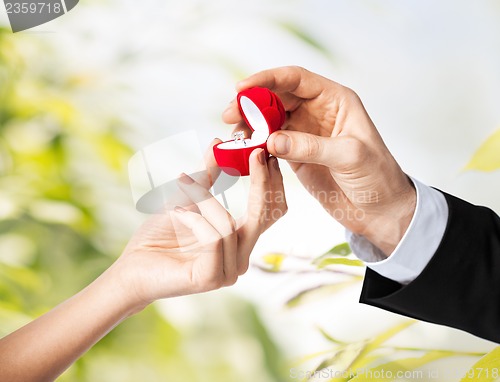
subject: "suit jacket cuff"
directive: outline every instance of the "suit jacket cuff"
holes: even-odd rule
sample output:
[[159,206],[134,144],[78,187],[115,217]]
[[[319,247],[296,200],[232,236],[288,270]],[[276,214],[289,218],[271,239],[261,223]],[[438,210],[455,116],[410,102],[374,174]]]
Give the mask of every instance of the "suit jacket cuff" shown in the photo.
[[[443,238],[435,254],[417,278],[406,286],[383,276],[368,268],[365,277],[360,302],[376,306],[380,308],[422,320],[457,328],[496,342],[500,342],[500,246],[500,218],[491,210],[484,207],[478,207],[443,192],[448,204],[449,214],[447,225]],[[415,256],[424,251],[427,244],[424,240],[414,251]]]

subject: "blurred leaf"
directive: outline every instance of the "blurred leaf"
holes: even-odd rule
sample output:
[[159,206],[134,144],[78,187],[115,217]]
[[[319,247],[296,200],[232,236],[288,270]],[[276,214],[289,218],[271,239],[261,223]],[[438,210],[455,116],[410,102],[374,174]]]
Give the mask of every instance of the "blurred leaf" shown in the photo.
[[9,282],[16,286],[24,289],[28,292],[31,293],[42,288],[43,282],[39,274],[33,270],[28,268],[25,268],[8,266],[4,264],[0,264],[0,278],[3,283]]
[[[52,115],[64,126],[71,126],[74,122],[77,116],[77,112],[75,106],[68,101],[62,98],[56,97],[52,97],[44,99],[43,103],[39,104],[39,98],[33,101],[38,103],[39,112]],[[26,110],[26,104],[20,106],[21,110]]]
[[321,260],[317,266],[320,269],[324,268],[330,265],[340,265],[355,266],[360,267],[364,266],[364,265],[363,261],[355,259],[339,258],[328,258]]
[[304,303],[313,301],[327,296],[340,291],[345,288],[359,282],[363,278],[360,276],[356,276],[351,279],[347,281],[331,284],[321,285],[304,290],[300,292],[288,300],[285,305],[289,308],[293,308],[298,306]]
[[220,67],[224,67],[226,71],[230,73],[232,77],[235,81],[238,81],[249,76],[252,73],[249,73],[241,67],[241,65],[234,58],[236,57],[233,55],[224,55],[216,53],[211,53],[205,60],[212,60]]
[[392,327],[381,333],[371,340],[369,344],[365,350],[367,353],[376,349],[388,340],[400,332],[412,325],[417,321],[414,320],[408,320]]
[[[463,377],[460,382],[472,380],[478,382],[482,382],[497,381],[500,377],[499,372],[498,374],[500,363],[500,346],[495,348],[491,352],[487,354],[471,367],[464,377]],[[493,373],[493,369],[497,371],[496,373]]]
[[340,256],[346,256],[352,253],[352,251],[348,243],[347,242],[343,243],[342,243],[335,246],[326,253]]
[[[356,370],[365,367],[381,357],[375,355],[374,352],[376,350],[384,343],[395,335],[414,323],[416,321],[408,321],[392,327],[376,336],[376,337],[368,341],[357,356],[349,366],[351,370]],[[347,379],[343,378],[335,378],[330,381],[332,382],[343,381]]]
[[246,329],[252,337],[257,339],[261,345],[261,348],[264,355],[264,360],[266,368],[267,368],[276,381],[281,381],[287,373],[282,353],[275,343],[271,340],[272,336],[271,335],[259,316],[255,307],[249,304],[245,304],[245,311],[242,315],[247,322]]
[[500,128],[490,136],[479,148],[475,153],[469,163],[465,166],[464,170],[492,171],[500,169]]
[[[372,339],[365,342],[365,346],[364,346],[353,360],[349,366],[351,370],[356,370],[364,368],[371,363],[380,358],[380,356],[375,356],[374,351],[379,349],[379,347],[392,337],[408,327],[416,321],[407,321],[392,327],[385,331],[384,331]],[[341,381],[347,380],[344,378],[335,378],[330,381],[332,382]],[[346,371],[348,368],[343,368],[342,370]]]
[[308,32],[296,24],[289,22],[277,22],[277,25],[281,27],[288,32],[306,44],[314,48],[326,56],[331,57],[331,52],[322,44]]
[[348,243],[347,242],[336,245],[325,253],[315,259],[315,261],[319,260],[333,256],[346,256],[351,255],[352,251]]
[[97,149],[104,162],[114,171],[123,171],[126,167],[126,165],[133,152],[130,147],[122,142],[116,137],[109,133],[101,135],[96,142]]
[[305,355],[303,356],[291,363],[291,365],[295,368],[305,363],[328,354],[332,354],[336,352],[337,349],[329,349],[327,350],[321,351],[310,354]]
[[322,255],[313,260],[313,264],[316,264],[319,269],[324,268],[329,265],[336,265],[359,266],[364,266],[364,263],[362,261],[355,259],[351,259],[339,258],[342,257],[346,257],[352,253],[351,249],[348,243],[342,243],[335,246],[328,251]]
[[265,264],[269,266],[268,271],[277,272],[280,270],[285,257],[285,255],[280,253],[271,253],[263,256],[262,259]]
[[357,358],[366,346],[367,342],[365,341],[361,341],[353,343],[340,347],[337,351],[333,356],[328,358],[321,362],[319,366],[314,370],[314,373],[318,372],[328,367],[335,366],[336,369],[343,370],[347,370]]
[[[349,381],[363,382],[374,380],[374,375],[382,375],[386,377],[378,380],[388,381],[396,379],[398,371],[410,371],[420,367],[426,364],[446,357],[453,356],[454,352],[431,351],[421,357],[401,359],[382,364],[363,373],[357,375]],[[401,378],[397,379],[401,381]]]
[[318,328],[318,329],[324,338],[331,342],[332,342],[339,345],[346,345],[346,343],[335,338],[328,333],[323,328],[319,327]]
[[[371,365],[376,364],[378,365],[385,356],[385,354],[378,352],[373,352],[364,355],[358,358],[350,369],[345,371],[352,371],[350,370],[356,371],[362,369],[370,369]],[[335,378],[330,381],[331,382],[345,381],[345,378]]]

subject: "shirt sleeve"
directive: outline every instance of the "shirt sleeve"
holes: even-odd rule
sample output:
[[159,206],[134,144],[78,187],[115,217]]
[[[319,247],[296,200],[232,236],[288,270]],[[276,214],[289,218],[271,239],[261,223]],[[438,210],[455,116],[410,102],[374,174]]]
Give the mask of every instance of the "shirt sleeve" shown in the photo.
[[[416,279],[432,258],[438,247],[444,235],[448,219],[448,206],[444,194],[416,180],[411,178],[415,186],[417,197],[416,208],[412,219],[403,237],[391,255],[387,257],[375,246],[364,237],[346,230],[346,237],[353,251],[359,259],[363,260],[368,268],[389,279],[405,285]],[[423,251],[421,242],[425,243]]]

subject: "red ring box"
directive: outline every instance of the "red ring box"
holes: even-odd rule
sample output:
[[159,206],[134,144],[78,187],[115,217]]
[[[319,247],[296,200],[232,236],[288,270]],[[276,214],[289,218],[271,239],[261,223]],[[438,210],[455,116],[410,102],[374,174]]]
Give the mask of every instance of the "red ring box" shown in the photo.
[[213,148],[215,159],[221,169],[229,175],[238,176],[245,176],[249,175],[249,157],[252,151],[258,148],[264,148],[266,156],[270,156],[267,149],[267,140],[270,134],[280,129],[285,121],[286,115],[284,107],[281,101],[277,95],[266,88],[258,87],[254,87],[240,92],[237,96],[238,107],[243,118],[253,132],[251,138],[247,138],[243,140],[235,140],[235,139],[217,144]]

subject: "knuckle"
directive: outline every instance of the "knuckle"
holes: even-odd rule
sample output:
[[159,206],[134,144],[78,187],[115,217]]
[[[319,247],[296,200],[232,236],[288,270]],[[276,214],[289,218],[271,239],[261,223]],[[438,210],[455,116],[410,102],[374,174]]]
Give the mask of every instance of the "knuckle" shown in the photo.
[[364,143],[357,139],[353,137],[344,137],[343,152],[343,160],[339,163],[342,167],[346,167],[346,169],[359,163],[362,163],[366,161],[369,154],[368,149]]
[[280,208],[281,210],[281,217],[285,216],[287,214],[288,210],[288,205],[286,203]]
[[347,149],[347,152],[351,157],[356,158],[362,158],[366,156],[367,150],[365,144],[363,143],[359,140],[355,138],[351,138]]
[[305,71],[305,70],[302,66],[296,65],[291,65],[286,67],[287,71],[291,72],[292,73],[297,73],[299,74]]
[[235,284],[237,282],[238,276],[237,274],[231,274],[227,276],[226,277],[226,281],[225,285],[227,286],[231,286]]
[[222,273],[220,272],[213,272],[212,274],[208,276],[205,282],[206,290],[213,290],[220,289],[223,285],[224,287],[224,278]]
[[287,83],[289,84],[293,84],[292,89],[287,89],[287,91],[289,91],[293,93],[300,85],[305,72],[305,69],[299,66],[288,66],[286,67],[285,67],[283,72]]
[[343,97],[345,101],[348,104],[356,104],[361,103],[361,100],[358,94],[352,89],[344,86],[343,89]]
[[241,260],[243,261],[239,261],[237,265],[237,269],[238,275],[242,275],[246,273],[249,267],[249,261],[247,260]]
[[197,272],[191,275],[192,281],[193,286],[194,286],[197,293],[201,292],[205,292],[213,290],[220,289],[223,279],[220,271],[215,269],[213,270],[207,271],[202,274]]
[[319,140],[314,137],[310,136],[308,136],[307,141],[306,139],[304,150],[305,150],[305,154],[307,158],[316,158],[320,155],[322,148],[320,143]]
[[272,211],[270,218],[268,220],[270,221],[270,225],[269,222],[267,225],[269,226],[273,224],[285,216],[288,211],[288,208],[286,204],[284,205],[280,205]]

